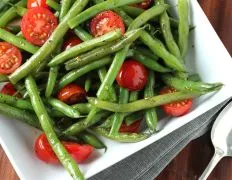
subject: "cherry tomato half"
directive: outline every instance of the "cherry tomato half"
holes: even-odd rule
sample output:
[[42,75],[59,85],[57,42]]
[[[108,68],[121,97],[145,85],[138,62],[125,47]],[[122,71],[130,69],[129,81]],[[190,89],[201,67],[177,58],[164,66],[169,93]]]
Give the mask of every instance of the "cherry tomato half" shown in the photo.
[[[164,112],[169,115],[172,116],[176,117],[184,115],[188,113],[192,106],[193,102],[193,100],[192,99],[188,99],[186,100],[185,100],[177,102],[166,104],[161,106]],[[176,90],[174,88],[166,87],[164,88],[160,91],[161,96],[163,94],[164,94],[176,92]]]
[[45,8],[39,7],[35,8],[33,8],[28,10],[26,14],[23,16],[21,24],[21,30],[23,34],[27,41],[31,42],[33,44],[41,46],[46,42],[54,30],[57,26],[57,19],[52,12]]
[[63,143],[63,144],[66,149],[78,163],[82,163],[87,159],[88,159],[92,152],[93,152],[94,148],[90,145],[86,144],[82,145],[76,143],[64,142]]
[[119,132],[124,133],[138,133],[140,127],[141,121],[142,120],[138,120],[136,121],[130,125],[128,127],[125,122],[123,122],[119,130]]
[[15,95],[16,91],[17,92],[13,85],[14,84],[8,83],[6,84],[5,84],[1,90],[1,93],[4,94],[11,95],[11,96]]
[[152,4],[153,0],[144,0],[143,2],[135,4],[133,6],[143,9],[148,9]]
[[0,74],[9,74],[13,72],[21,65],[22,61],[22,56],[20,50],[16,47],[9,43],[5,42],[0,42]]
[[[59,162],[59,161],[56,155],[53,151],[47,139],[45,134],[43,132],[37,139],[34,146],[37,157],[41,160],[48,163],[54,164],[58,164]],[[82,145],[76,143],[66,142],[62,142],[65,148],[68,152],[78,163],[82,163],[90,156],[94,149],[92,146],[86,144]]]
[[135,91],[140,90],[144,88],[147,82],[148,72],[146,68],[139,62],[135,60],[126,60],[123,64],[116,78],[117,82],[121,87],[126,88],[131,91]]
[[66,103],[66,104],[70,104],[70,105],[80,102],[84,100],[86,96],[86,91],[84,89],[77,85],[73,83],[71,84],[70,84],[64,87],[59,91],[57,95],[58,99]]
[[74,37],[70,37],[67,41],[64,42],[63,49],[66,50],[83,42],[77,37],[73,36]]
[[124,23],[122,19],[119,15],[112,11],[108,10],[109,11],[105,11],[98,14],[91,20],[90,25],[90,30],[93,36],[96,37],[103,35],[107,33],[116,29],[120,29],[123,35],[125,32],[125,27]]
[[34,146],[35,152],[38,158],[43,161],[48,163],[55,164],[59,163],[59,161],[56,155],[53,151],[47,139],[45,134],[44,133],[40,135],[37,139]]
[[27,3],[27,8],[29,9],[33,8],[38,7],[48,8],[48,5],[46,4],[46,0],[28,0]]

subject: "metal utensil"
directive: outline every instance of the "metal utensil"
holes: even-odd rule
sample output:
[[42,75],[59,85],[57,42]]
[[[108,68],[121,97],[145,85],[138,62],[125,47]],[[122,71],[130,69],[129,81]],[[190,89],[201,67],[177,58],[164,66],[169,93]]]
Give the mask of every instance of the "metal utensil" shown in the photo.
[[214,168],[221,159],[226,156],[231,156],[232,158],[232,102],[230,102],[221,112],[217,118],[213,126],[211,133],[211,139],[213,144],[215,148],[215,153],[207,167],[199,179],[200,180],[206,180],[209,175]]

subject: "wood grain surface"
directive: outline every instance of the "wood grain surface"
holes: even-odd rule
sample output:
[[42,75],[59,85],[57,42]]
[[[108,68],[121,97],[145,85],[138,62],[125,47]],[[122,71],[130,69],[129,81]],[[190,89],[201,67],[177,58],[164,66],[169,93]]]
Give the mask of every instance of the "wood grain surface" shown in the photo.
[[[213,154],[213,148],[210,139],[209,133],[202,137],[190,143],[165,169],[156,180],[192,180],[197,179],[204,169],[208,163]],[[232,0],[199,0],[200,3],[203,9],[219,36],[232,56]],[[224,158],[218,165],[214,170],[208,180],[232,180],[232,159],[228,158]],[[1,147],[0,148],[0,180],[17,180],[19,179],[13,168]]]

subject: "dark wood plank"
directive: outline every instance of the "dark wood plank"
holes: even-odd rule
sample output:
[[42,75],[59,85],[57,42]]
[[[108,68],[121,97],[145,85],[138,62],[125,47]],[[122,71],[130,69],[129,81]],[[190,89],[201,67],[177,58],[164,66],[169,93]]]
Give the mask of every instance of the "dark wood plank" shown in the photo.
[[13,168],[6,155],[1,146],[0,147],[0,179],[3,180],[19,180],[19,179]]
[[[213,153],[213,148],[210,142],[210,137],[208,132],[208,134],[196,140],[191,143],[170,163],[157,179],[160,180],[187,180],[196,179],[202,172],[208,163]],[[199,0],[200,3],[216,31],[226,47],[232,56],[232,0]],[[210,176],[209,180],[232,180],[232,160],[229,158],[224,158],[218,165]],[[18,180],[18,177],[1,147],[0,148],[0,180]]]

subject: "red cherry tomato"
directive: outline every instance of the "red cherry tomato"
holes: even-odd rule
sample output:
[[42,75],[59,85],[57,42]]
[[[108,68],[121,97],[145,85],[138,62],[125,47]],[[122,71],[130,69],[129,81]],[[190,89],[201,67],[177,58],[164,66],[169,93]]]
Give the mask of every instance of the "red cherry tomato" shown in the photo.
[[143,2],[135,4],[133,6],[144,9],[148,9],[152,4],[153,1],[151,0],[144,0]]
[[54,30],[57,26],[57,19],[52,12],[45,8],[40,7],[36,7],[36,8],[29,9],[25,15],[23,16],[21,24],[21,30],[23,34],[27,41],[31,42],[33,44],[41,46],[46,42]]
[[66,103],[71,105],[82,101],[85,99],[86,95],[86,91],[84,89],[77,85],[73,83],[71,84],[70,84],[64,87],[59,91],[57,95],[58,99]]
[[[48,163],[54,164],[58,164],[59,162],[59,161],[56,155],[53,151],[47,139],[45,134],[43,132],[37,139],[34,146],[37,157],[41,160]],[[76,143],[66,142],[62,142],[65,148],[68,152],[78,163],[82,163],[90,156],[94,149],[92,146],[85,144],[86,145],[81,145]]]
[[66,50],[83,42],[77,37],[73,36],[74,37],[70,37],[67,41],[64,42],[63,49]]
[[91,20],[90,25],[90,30],[93,36],[96,37],[103,35],[111,31],[116,29],[120,29],[123,35],[125,32],[125,27],[124,23],[122,19],[119,15],[112,11],[108,10],[109,11],[105,11],[98,14]]
[[130,125],[128,127],[124,121],[120,128],[119,131],[119,132],[124,133],[138,133],[140,127],[141,121],[142,120],[138,120],[136,121]]
[[[186,100],[185,100],[177,102],[166,104],[161,106],[164,112],[169,115],[172,116],[176,117],[184,115],[188,113],[192,106],[193,102],[193,100],[192,99],[188,99]],[[164,88],[160,91],[161,96],[163,94],[164,94],[176,92],[176,90],[174,88],[166,87]]]
[[53,151],[47,139],[45,134],[44,133],[40,135],[37,139],[34,146],[35,152],[38,158],[43,161],[49,163],[54,164],[58,164],[59,162],[59,161],[56,155]]
[[66,149],[78,163],[82,163],[90,156],[94,149],[93,147],[87,144],[83,145],[78,144],[74,143],[67,142],[63,142],[63,146],[64,145]]
[[147,82],[148,71],[147,70],[141,63],[135,60],[126,60],[123,64],[116,78],[117,82],[121,87],[126,88],[131,91],[135,91],[140,90],[144,88]]
[[15,95],[16,91],[17,92],[13,85],[14,84],[8,83],[6,84],[5,84],[1,90],[1,93],[4,94],[11,95],[11,96]]
[[46,4],[46,0],[28,0],[27,3],[27,8],[29,9],[33,8],[38,7],[48,8],[48,5]]
[[13,72],[21,65],[22,61],[22,56],[20,50],[16,47],[6,42],[0,42],[0,74],[9,74]]

